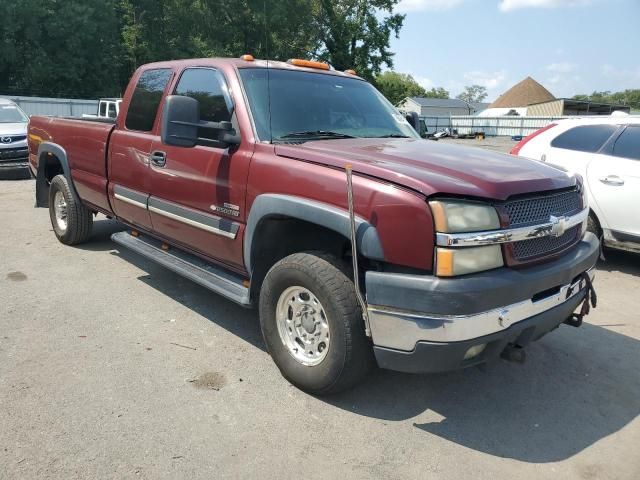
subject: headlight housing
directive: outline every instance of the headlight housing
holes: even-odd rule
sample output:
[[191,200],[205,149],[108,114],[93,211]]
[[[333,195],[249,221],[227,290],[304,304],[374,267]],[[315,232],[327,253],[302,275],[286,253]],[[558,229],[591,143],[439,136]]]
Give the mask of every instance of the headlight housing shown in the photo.
[[[493,206],[476,203],[454,200],[436,200],[429,203],[433,214],[436,231],[443,233],[468,233],[500,229],[499,215]],[[463,248],[451,248],[437,247],[435,251],[436,275],[446,277],[463,275],[500,267],[504,265],[501,247],[497,244],[477,247]]]
[[499,219],[496,210],[492,206],[475,203],[451,200],[439,200],[430,202],[431,209],[433,213],[435,223],[436,231],[444,233],[461,233],[499,229],[500,225]]

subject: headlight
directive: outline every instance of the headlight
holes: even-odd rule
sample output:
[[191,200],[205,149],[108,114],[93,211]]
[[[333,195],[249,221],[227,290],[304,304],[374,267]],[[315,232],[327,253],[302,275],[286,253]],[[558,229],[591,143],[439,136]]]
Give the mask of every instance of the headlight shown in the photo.
[[466,248],[446,248],[438,247],[436,250],[436,275],[446,277],[462,275],[483,271],[504,266],[501,248],[499,245],[490,245],[488,246]]
[[434,217],[436,231],[446,233],[474,232],[477,231],[499,229],[500,225],[499,219],[496,210],[491,206],[459,201],[449,200],[433,201],[429,203]]
[[[497,212],[493,206],[454,200],[438,200],[429,203],[433,214],[436,231],[443,233],[468,233],[487,230],[495,230],[500,228],[500,223]],[[462,248],[436,248],[436,275],[446,277],[468,274],[500,267],[504,264],[502,254],[502,249],[498,244],[478,247]]]

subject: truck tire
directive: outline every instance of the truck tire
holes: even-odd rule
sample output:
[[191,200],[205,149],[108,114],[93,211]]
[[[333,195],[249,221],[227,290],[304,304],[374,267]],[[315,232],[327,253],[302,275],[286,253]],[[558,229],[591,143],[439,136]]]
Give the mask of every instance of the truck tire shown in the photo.
[[53,179],[50,185],[49,194],[49,210],[52,226],[55,234],[59,241],[67,245],[74,245],[82,243],[88,240],[91,234],[93,222],[93,213],[85,206],[76,200],[70,188],[68,181],[64,175],[57,175]]
[[319,252],[295,253],[277,262],[268,272],[261,289],[259,305],[261,329],[268,351],[284,377],[300,389],[316,395],[331,394],[350,388],[364,378],[373,364],[373,354],[371,344],[365,333],[361,310],[356,299],[354,284],[345,273],[344,267],[335,257]]

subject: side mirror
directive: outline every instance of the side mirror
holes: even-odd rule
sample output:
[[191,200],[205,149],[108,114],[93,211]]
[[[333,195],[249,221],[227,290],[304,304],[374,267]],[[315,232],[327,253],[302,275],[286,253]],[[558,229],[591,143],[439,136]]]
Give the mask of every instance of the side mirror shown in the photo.
[[410,112],[405,115],[406,121],[413,127],[416,132],[420,133],[420,124],[419,115],[415,112]]
[[197,144],[198,136],[198,124],[200,120],[199,102],[193,98],[185,96],[174,95],[170,95],[165,98],[161,128],[161,139],[164,144],[182,147],[193,147]]
[[[240,143],[240,137],[236,135],[231,122],[226,121],[218,122],[201,121],[199,102],[192,97],[177,95],[168,95],[164,103],[161,130],[161,139],[164,144],[191,148],[198,144],[222,146],[236,145]],[[199,137],[199,129],[208,129],[215,132],[217,139]]]

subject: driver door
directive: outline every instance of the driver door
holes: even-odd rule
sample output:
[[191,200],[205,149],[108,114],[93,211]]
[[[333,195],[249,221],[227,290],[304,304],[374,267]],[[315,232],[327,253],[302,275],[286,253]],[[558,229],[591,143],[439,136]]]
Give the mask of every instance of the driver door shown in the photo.
[[[245,197],[246,182],[251,154],[240,148],[230,148],[217,144],[211,131],[200,129],[198,137],[210,140],[203,145],[187,148],[163,144],[158,136],[154,138],[150,163],[151,175],[151,196],[149,200],[149,210],[155,232],[200,254],[232,267],[243,269],[242,242],[242,231],[244,227]],[[201,120],[217,122],[230,120],[238,131],[233,105],[223,73],[211,67],[190,67],[181,73],[172,94],[188,96],[199,100]]]

